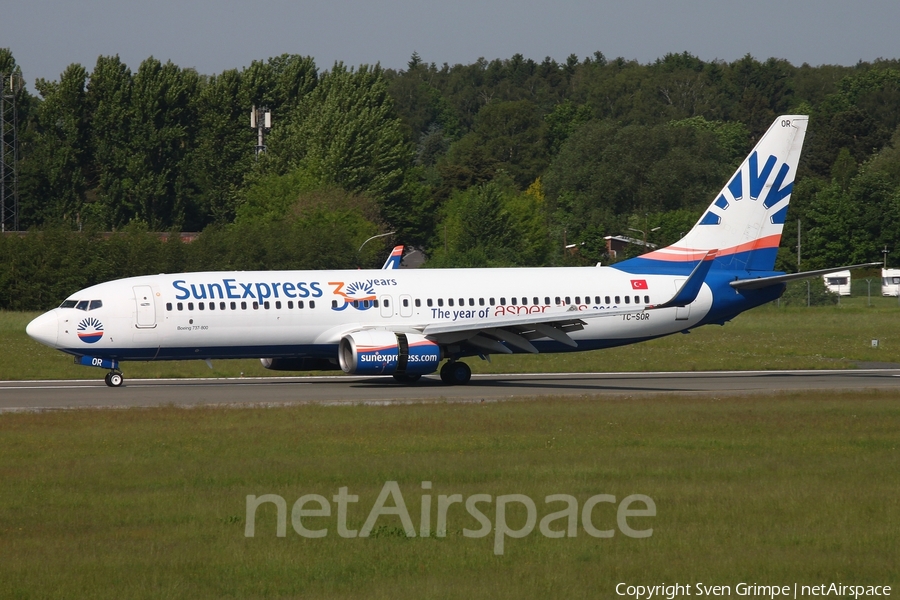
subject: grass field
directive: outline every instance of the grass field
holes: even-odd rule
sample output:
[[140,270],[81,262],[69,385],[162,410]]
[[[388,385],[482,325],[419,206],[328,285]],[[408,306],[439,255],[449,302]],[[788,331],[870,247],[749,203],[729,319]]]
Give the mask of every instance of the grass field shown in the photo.
[[[871,297],[871,307],[865,295],[842,299],[842,306],[789,308],[768,305],[744,313],[723,327],[706,325],[686,335],[679,334],[640,344],[602,351],[546,355],[494,355],[491,364],[476,358],[467,360],[475,373],[532,372],[599,372],[634,371],[817,369],[854,368],[860,363],[900,363],[900,307],[896,298]],[[71,357],[32,341],[24,333],[25,326],[37,313],[0,312],[0,380],[81,378],[98,379],[104,374],[100,370],[74,365]],[[196,377],[224,377],[285,375],[263,369],[258,360],[214,361],[212,370],[202,361],[143,363],[124,363],[123,369],[127,378]],[[878,348],[872,348],[871,339],[879,339]]]
[[[900,585],[900,502],[900,392],[845,394],[806,393],[720,398],[659,397],[563,398],[501,403],[331,407],[313,406],[267,409],[175,408],[0,414],[0,597],[21,598],[356,598],[615,598],[615,584],[703,583],[735,586],[741,582],[775,585],[838,583]],[[506,539],[504,555],[493,554],[494,536],[471,540],[458,532],[479,525],[459,504],[450,507],[446,537],[404,537],[398,516],[381,516],[370,538],[345,539],[335,534],[335,517],[306,517],[307,527],[328,527],[327,537],[312,539],[295,534],[288,517],[287,536],[277,537],[274,505],[263,505],[256,515],[256,537],[245,537],[246,495],[278,494],[286,500],[288,512],[299,496],[315,492],[331,500],[341,486],[360,497],[349,509],[348,527],[359,530],[385,481],[398,481],[414,523],[418,525],[421,494],[433,493],[432,524],[439,494],[524,494],[536,501],[538,520],[561,505],[544,506],[546,494],[571,494],[580,504],[594,494],[646,494],[656,503],[656,517],[632,517],[634,528],[654,528],[648,539],[588,537],[579,522],[576,538],[548,539],[535,531],[521,539]],[[592,513],[597,528],[616,527],[615,507],[605,503]],[[510,527],[522,527],[525,509],[509,511]],[[494,503],[480,508],[494,521]],[[421,481],[432,481],[431,492],[422,492]]]

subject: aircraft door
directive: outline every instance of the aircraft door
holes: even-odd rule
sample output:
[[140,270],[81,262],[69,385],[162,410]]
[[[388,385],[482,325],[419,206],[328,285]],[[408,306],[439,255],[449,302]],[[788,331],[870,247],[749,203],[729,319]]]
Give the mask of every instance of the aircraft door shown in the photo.
[[399,299],[400,301],[400,315],[403,317],[411,317],[413,313],[413,301],[410,295],[401,295]]
[[152,290],[150,286],[133,286],[136,304],[136,327],[141,328],[156,328],[156,312],[155,299]]
[[[690,304],[683,307],[676,307],[676,313],[675,320],[688,320],[690,316]],[[685,283],[686,279],[675,279],[675,291],[676,293],[680,290],[681,286]]]
[[380,299],[380,304],[381,316],[385,318],[389,318],[394,315],[391,296],[383,295]]

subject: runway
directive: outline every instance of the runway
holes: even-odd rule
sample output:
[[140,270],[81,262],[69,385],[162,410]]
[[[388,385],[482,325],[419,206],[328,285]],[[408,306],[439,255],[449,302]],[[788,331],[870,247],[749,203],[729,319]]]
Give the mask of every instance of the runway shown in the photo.
[[672,393],[687,394],[747,394],[797,390],[821,390],[823,394],[838,390],[893,389],[900,387],[900,369],[861,369],[825,371],[758,371],[724,372],[535,374],[475,375],[467,386],[446,386],[435,376],[424,377],[416,385],[397,384],[392,378],[337,376],[208,379],[127,380],[121,388],[109,388],[100,380],[42,381],[0,381],[0,412],[81,408],[115,408],[160,406],[245,405],[265,406],[310,403],[333,404],[384,404],[418,402],[472,402],[546,396],[646,395]]

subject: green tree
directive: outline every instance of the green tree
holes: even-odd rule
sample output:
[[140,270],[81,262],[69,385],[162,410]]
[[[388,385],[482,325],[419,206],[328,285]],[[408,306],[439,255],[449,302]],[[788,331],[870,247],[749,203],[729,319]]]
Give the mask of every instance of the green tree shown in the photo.
[[199,81],[196,73],[190,70],[182,70],[170,62],[163,64],[151,57],[143,62],[134,76],[131,107],[132,116],[129,143],[132,153],[127,163],[128,189],[120,203],[130,216],[146,222],[153,229],[157,230],[183,224],[197,197],[196,183],[190,179],[190,151],[195,143],[197,115],[192,100],[197,90]]
[[196,143],[190,164],[191,172],[189,176],[197,187],[197,200],[187,215],[184,227],[188,230],[198,229],[211,222],[222,224],[229,223],[234,219],[245,174],[252,170],[254,153],[255,133],[249,129],[247,115],[249,110],[241,95],[242,77],[238,71],[231,70],[210,78],[201,85],[195,100],[198,121]]
[[549,256],[548,237],[542,207],[543,200],[539,193],[519,193],[510,188],[504,190],[499,183],[492,182],[455,193],[443,208],[444,218],[438,228],[438,239],[434,239],[434,247],[429,266],[475,267],[541,265]]
[[87,179],[86,206],[82,217],[85,222],[102,229],[107,229],[128,222],[135,214],[126,204],[132,186],[129,171],[129,163],[131,155],[131,124],[134,116],[131,109],[132,81],[131,71],[117,56],[108,57],[100,56],[97,61],[88,85],[87,103],[90,116],[91,145],[94,159]]
[[20,205],[20,222],[23,227],[65,223],[72,227],[81,227],[81,213],[85,199],[86,177],[91,161],[87,107],[85,103],[87,71],[80,65],[72,64],[62,74],[58,83],[39,79],[35,85],[43,99],[37,108],[30,138],[30,147],[27,159],[21,162],[22,198]]

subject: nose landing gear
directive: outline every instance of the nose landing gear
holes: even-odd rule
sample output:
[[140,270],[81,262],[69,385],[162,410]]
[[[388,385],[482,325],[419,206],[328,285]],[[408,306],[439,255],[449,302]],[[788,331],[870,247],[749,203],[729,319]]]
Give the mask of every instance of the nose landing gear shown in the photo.
[[124,380],[122,373],[115,371],[111,371],[105,375],[104,380],[107,386],[112,387],[119,387],[123,384]]
[[74,360],[76,364],[87,366],[96,367],[110,370],[105,376],[104,380],[107,386],[112,387],[118,387],[122,386],[124,379],[122,374],[118,367],[119,363],[117,359],[106,358],[102,357],[82,356],[76,356]]

